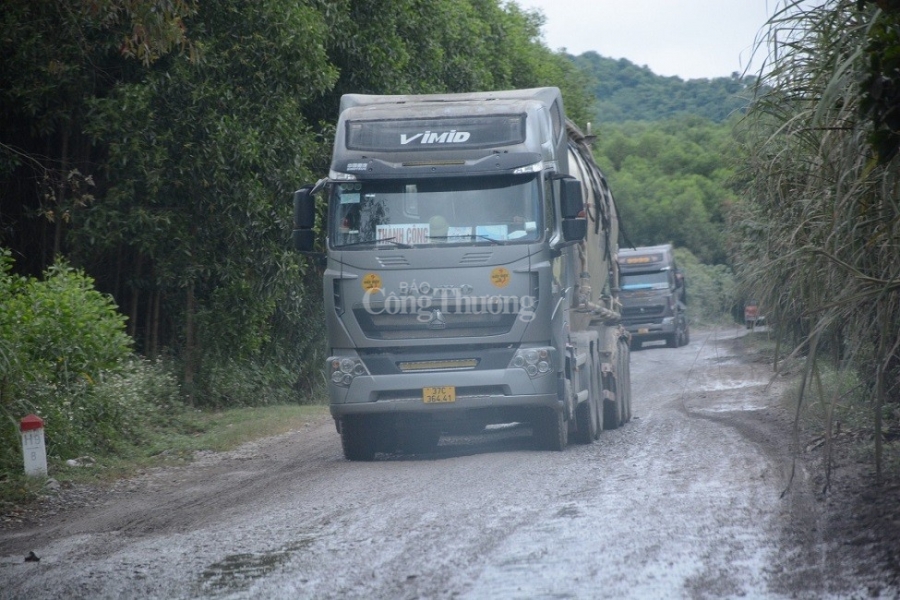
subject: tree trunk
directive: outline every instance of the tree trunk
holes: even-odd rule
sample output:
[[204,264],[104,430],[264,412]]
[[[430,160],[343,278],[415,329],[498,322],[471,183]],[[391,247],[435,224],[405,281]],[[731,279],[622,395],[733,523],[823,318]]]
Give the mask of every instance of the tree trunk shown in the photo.
[[192,281],[188,284],[186,296],[185,325],[184,370],[183,384],[188,396],[188,400],[192,406],[194,402],[194,386],[195,366],[194,362],[195,358],[194,335],[195,287],[194,282]]
[[134,340],[137,330],[137,318],[139,306],[140,292],[138,285],[141,275],[142,265],[143,261],[141,252],[137,254],[135,270],[130,288],[131,292],[128,327],[127,332]]
[[63,128],[62,132],[59,180],[57,190],[55,201],[55,205],[54,224],[55,222],[53,249],[53,261],[60,255],[63,226],[64,203],[66,192],[66,182],[68,167],[68,157],[69,135],[68,128]]

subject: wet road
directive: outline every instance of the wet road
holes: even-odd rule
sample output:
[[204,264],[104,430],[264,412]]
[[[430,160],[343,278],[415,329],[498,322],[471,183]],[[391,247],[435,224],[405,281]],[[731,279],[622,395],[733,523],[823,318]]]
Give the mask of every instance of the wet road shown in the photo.
[[[680,349],[647,348],[632,355],[634,421],[586,446],[572,445],[562,453],[531,450],[529,430],[510,427],[471,437],[445,439],[434,456],[388,458],[370,464],[343,461],[339,440],[330,421],[220,455],[204,456],[190,467],[158,471],[129,483],[100,506],[61,517],[36,529],[0,532],[0,597],[312,598],[619,598],[804,597],[804,584],[787,572],[784,559],[805,550],[793,547],[787,532],[796,524],[796,503],[781,497],[787,465],[779,448],[750,424],[775,401],[764,365],[745,364],[732,355],[728,339],[743,332],[735,328],[720,333],[694,332],[692,343]],[[807,579],[818,577],[816,556],[807,561]],[[42,560],[38,563],[21,562],[32,549]]]

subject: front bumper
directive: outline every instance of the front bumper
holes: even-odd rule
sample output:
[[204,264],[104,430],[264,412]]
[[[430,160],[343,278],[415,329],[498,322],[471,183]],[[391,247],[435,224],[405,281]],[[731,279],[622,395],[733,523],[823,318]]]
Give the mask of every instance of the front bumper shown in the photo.
[[635,341],[645,341],[664,340],[669,338],[676,333],[676,323],[636,323],[634,324],[626,324],[625,327]]
[[[367,375],[355,377],[349,387],[328,383],[331,414],[337,419],[349,415],[378,414],[387,416],[391,415],[440,420],[465,420],[476,417],[485,422],[507,422],[526,419],[537,407],[559,408],[563,405],[557,390],[557,377],[552,373],[531,379],[523,369],[510,368],[492,370],[394,374],[390,375]],[[456,389],[456,401],[443,403],[425,403],[423,399],[423,387],[452,386]]]

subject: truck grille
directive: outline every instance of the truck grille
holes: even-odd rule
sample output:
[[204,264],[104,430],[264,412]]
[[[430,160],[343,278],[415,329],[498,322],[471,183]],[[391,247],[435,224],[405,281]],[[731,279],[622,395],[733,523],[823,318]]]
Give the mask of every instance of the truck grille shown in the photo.
[[650,319],[663,316],[665,312],[666,306],[664,305],[647,305],[649,306],[635,307],[623,307],[622,314],[625,319],[633,320]]
[[448,311],[441,313],[442,327],[420,322],[417,314],[374,314],[362,308],[356,308],[353,312],[365,336],[370,339],[391,340],[408,339],[412,340],[438,337],[449,338],[501,335],[510,331],[518,314],[488,314],[459,313]]

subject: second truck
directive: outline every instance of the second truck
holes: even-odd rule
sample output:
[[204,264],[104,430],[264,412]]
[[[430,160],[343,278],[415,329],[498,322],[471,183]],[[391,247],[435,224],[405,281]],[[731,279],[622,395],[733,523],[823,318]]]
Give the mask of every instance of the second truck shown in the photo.
[[[343,95],[329,176],[296,192],[294,198],[294,245],[300,252],[311,252],[325,233],[324,299],[329,351],[326,367],[330,405],[346,458],[371,461],[378,452],[428,452],[445,433],[478,431],[491,424],[518,422],[530,426],[538,446],[561,451],[572,437],[588,444],[604,429],[622,426],[631,416],[628,333],[620,324],[617,254],[618,218],[613,197],[590,152],[589,139],[566,117],[558,88],[437,95]],[[317,196],[327,204],[326,211],[316,211]],[[325,212],[325,222],[317,223],[317,212]]]
[[619,254],[620,283],[623,321],[632,337],[632,348],[640,348],[644,342],[664,340],[668,347],[680,347],[689,343],[690,335],[686,309],[686,288],[683,274],[677,266],[672,245],[664,244],[630,249],[622,249]]

